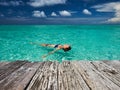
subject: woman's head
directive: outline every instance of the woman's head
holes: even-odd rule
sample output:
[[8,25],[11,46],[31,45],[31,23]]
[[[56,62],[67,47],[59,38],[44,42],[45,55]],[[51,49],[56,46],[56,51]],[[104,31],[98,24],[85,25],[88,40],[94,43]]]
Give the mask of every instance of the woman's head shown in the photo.
[[63,49],[65,52],[71,50],[71,46],[69,45],[65,45],[64,44]]

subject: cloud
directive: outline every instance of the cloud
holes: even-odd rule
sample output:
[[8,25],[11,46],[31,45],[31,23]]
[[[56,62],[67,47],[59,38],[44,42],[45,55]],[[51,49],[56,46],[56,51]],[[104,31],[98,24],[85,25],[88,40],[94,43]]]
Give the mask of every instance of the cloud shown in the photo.
[[33,16],[35,17],[39,17],[43,18],[47,17],[45,13],[43,12],[45,11],[33,11]]
[[0,17],[4,17],[4,14],[0,14]]
[[0,5],[5,6],[9,6],[9,3],[5,2],[0,2]]
[[24,2],[20,0],[16,1],[1,1],[0,4],[2,6],[15,6],[24,5]]
[[71,13],[65,10],[61,11],[59,11],[59,14],[62,16],[71,16]]
[[59,4],[65,4],[67,0],[30,0],[30,2],[28,2],[28,4],[34,7],[39,7],[52,5]]
[[57,15],[54,11],[53,13],[52,11],[51,16],[56,17]]
[[84,8],[83,13],[87,15],[92,15],[92,14],[89,10],[85,9]]
[[115,13],[113,18],[108,19],[106,22],[109,23],[120,23],[120,2],[110,2],[112,3],[108,3],[100,5],[92,6],[94,7],[91,7],[96,9],[96,11],[101,12],[111,12]]

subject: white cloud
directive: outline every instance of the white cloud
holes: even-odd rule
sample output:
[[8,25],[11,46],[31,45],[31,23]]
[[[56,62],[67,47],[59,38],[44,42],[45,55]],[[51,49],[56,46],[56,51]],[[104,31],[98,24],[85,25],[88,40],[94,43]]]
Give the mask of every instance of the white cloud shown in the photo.
[[62,16],[71,16],[71,13],[65,10],[61,11],[59,11],[59,14]]
[[39,7],[52,5],[59,4],[65,4],[67,0],[30,0],[30,2],[28,2],[28,4],[34,7]]
[[9,3],[5,2],[0,2],[0,5],[5,6],[9,6]]
[[4,14],[0,14],[1,17],[4,17]]
[[115,13],[113,18],[108,19],[107,22],[108,23],[120,23],[120,2],[111,2],[113,3],[108,3],[100,5],[92,6],[94,7],[91,7],[96,9],[96,11],[101,12],[114,12]]
[[54,11],[53,13],[52,11],[51,16],[56,17],[57,15]]
[[39,17],[43,18],[47,17],[44,12],[45,11],[33,11],[33,16],[35,17]]
[[87,15],[92,15],[92,14],[89,10],[85,9],[84,8],[83,13]]
[[20,0],[16,1],[4,1],[0,2],[0,5],[5,6],[15,6],[24,5],[24,2]]

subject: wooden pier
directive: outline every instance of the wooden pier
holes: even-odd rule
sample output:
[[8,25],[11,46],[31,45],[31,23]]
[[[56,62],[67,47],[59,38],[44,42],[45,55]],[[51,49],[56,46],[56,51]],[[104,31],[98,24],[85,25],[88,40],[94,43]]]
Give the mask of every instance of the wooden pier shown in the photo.
[[114,60],[116,61],[63,61],[62,63],[46,61],[47,62],[34,62],[34,63],[26,61],[5,62],[0,62],[0,90],[120,90],[120,61]]

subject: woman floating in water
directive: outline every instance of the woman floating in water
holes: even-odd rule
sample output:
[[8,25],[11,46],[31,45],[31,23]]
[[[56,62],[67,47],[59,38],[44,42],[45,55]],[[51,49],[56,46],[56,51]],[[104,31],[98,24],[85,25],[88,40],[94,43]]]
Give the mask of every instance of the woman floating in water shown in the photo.
[[67,45],[62,45],[58,44],[54,45],[55,44],[41,44],[41,46],[47,47],[51,47],[56,49],[52,51],[47,54],[42,56],[44,58],[51,54],[55,53],[57,51],[62,49],[63,51],[64,49],[64,52],[71,50],[71,46],[66,44]]
[[49,47],[54,48],[56,49],[52,51],[47,54],[42,56],[42,58],[44,58],[51,54],[55,53],[57,51],[62,49],[63,51],[64,49],[64,52],[71,50],[71,46],[66,44],[67,45],[62,45],[58,44],[54,45],[56,44],[40,44],[36,43],[32,43],[30,44],[35,44],[40,45],[45,47]]

